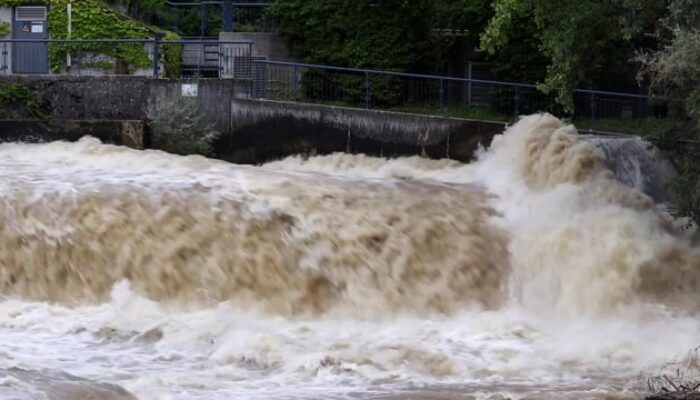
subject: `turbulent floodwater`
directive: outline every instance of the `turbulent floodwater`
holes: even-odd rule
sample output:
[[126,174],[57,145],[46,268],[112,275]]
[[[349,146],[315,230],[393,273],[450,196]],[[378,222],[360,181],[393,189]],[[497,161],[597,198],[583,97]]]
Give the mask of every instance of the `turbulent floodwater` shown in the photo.
[[681,359],[700,342],[700,250],[650,198],[615,179],[598,149],[550,115],[524,117],[501,136],[472,164],[411,158],[390,160],[341,154],[305,159],[295,157],[258,167],[238,166],[197,157],[181,157],[153,151],[140,152],[84,139],[77,143],[0,144],[0,314],[0,396],[4,399],[104,399],[457,398],[505,396],[516,398],[635,398],[644,392],[643,377],[670,360]]

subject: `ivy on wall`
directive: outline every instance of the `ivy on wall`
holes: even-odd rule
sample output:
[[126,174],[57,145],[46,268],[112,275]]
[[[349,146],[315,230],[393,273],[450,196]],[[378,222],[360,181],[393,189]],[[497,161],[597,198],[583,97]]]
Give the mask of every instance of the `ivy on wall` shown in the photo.
[[17,82],[0,86],[0,119],[35,118],[45,118],[46,114],[41,109],[34,93],[28,87],[21,83]]
[[[161,38],[167,40],[179,40],[179,36],[172,32],[160,30],[123,16],[96,0],[72,0],[71,39],[138,39]],[[49,57],[51,69],[58,72],[65,67],[68,52],[74,57],[80,52],[103,54],[115,58],[124,70],[119,72],[132,73],[139,68],[148,68],[153,64],[143,43],[94,43],[90,44],[60,43],[52,43],[49,47]],[[52,39],[68,39],[68,24],[67,5],[70,0],[0,0],[0,6],[12,6],[32,4],[44,4],[49,6],[48,25]],[[168,45],[162,47],[162,54],[166,63],[165,76],[170,77],[179,76],[182,50],[182,45]]]
[[0,0],[0,6],[6,6],[11,7],[15,6],[30,5],[35,4],[39,5],[44,4],[49,4],[49,0]]

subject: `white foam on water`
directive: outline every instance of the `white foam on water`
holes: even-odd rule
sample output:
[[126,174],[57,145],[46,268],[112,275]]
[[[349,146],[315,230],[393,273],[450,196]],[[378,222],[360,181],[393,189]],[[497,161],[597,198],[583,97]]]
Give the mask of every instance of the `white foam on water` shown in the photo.
[[[633,398],[645,388],[639,374],[651,373],[665,362],[681,358],[700,341],[697,288],[700,283],[700,254],[647,197],[615,180],[595,148],[577,137],[574,129],[545,114],[522,118],[471,165],[413,157],[391,160],[344,154],[308,158],[293,157],[259,167],[237,166],[198,157],[180,157],[153,151],[138,152],[85,139],[77,143],[0,144],[0,289],[8,297],[0,303],[0,371],[40,371],[39,378],[64,374],[122,386],[141,399],[312,398],[370,398],[378,396],[458,395],[569,398]],[[33,399],[32,391],[54,393],[23,375],[5,373],[0,392]]]

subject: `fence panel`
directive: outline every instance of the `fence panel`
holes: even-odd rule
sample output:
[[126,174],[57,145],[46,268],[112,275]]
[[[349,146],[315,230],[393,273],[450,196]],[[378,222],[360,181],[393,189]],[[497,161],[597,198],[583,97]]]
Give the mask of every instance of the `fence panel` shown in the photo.
[[0,73],[11,74],[12,45],[16,43],[43,43],[48,44],[51,73],[75,75],[139,75],[176,78],[185,76],[251,79],[252,75],[252,41],[190,39],[188,40],[125,39],[0,39]]
[[555,94],[542,93],[535,85],[486,80],[337,67],[309,64],[261,60],[252,60],[256,73],[254,97],[308,102],[454,116],[458,117],[500,120],[509,120],[520,115],[541,112],[547,112],[585,122],[588,127],[595,128],[595,121],[627,120],[664,117],[659,111],[664,108],[663,101],[653,105],[647,95],[586,90],[575,90],[574,95],[574,109],[567,111],[557,103]]

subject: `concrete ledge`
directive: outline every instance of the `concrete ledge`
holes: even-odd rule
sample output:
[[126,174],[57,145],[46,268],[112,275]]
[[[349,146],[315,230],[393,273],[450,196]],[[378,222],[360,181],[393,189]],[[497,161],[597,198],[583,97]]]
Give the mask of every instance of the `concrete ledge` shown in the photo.
[[462,161],[470,161],[479,145],[489,145],[494,135],[503,132],[505,123],[479,121],[395,112],[337,107],[314,104],[259,100],[233,99],[231,114],[231,135],[224,135],[215,146],[219,157],[234,162],[257,163],[294,154],[325,154],[335,152],[359,153],[391,157],[396,156],[417,155],[435,158],[450,158]]
[[85,136],[93,136],[106,143],[122,145],[138,149],[144,149],[146,144],[145,126],[143,121],[123,120],[79,120],[53,119],[51,120],[0,120],[0,141],[46,142],[59,140],[76,141]]
[[197,98],[204,108],[209,110],[212,119],[216,121],[216,129],[224,135],[230,133],[230,104],[233,97],[250,97],[251,83],[246,80],[205,78],[199,79],[154,79],[149,77],[124,75],[96,76],[30,75],[26,76],[0,76],[0,83],[20,82],[27,86],[36,94],[38,102],[43,110],[53,118],[79,120],[146,120],[153,119],[151,113],[156,105],[182,96],[182,84],[198,84]]

